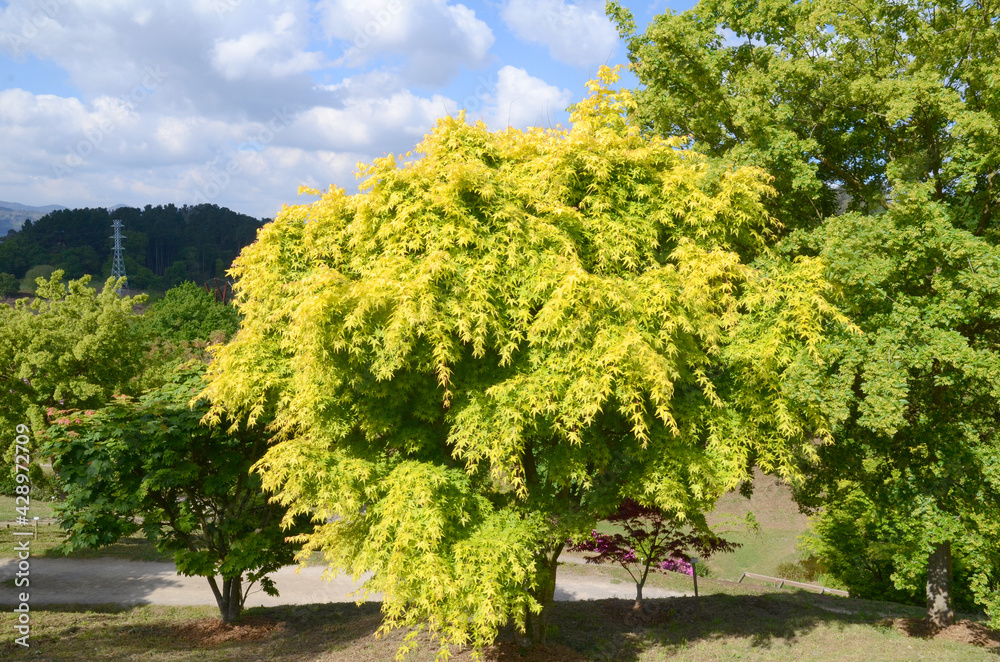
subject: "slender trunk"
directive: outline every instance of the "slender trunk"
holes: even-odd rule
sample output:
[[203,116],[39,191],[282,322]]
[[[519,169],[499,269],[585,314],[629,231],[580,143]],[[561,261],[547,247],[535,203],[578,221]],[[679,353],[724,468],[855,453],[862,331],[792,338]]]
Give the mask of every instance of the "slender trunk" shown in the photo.
[[643,607],[642,602],[643,598],[642,594],[644,582],[644,580],[636,583],[636,597],[635,602],[633,607],[633,611],[641,611]]
[[556,572],[558,565],[558,558],[565,544],[561,543],[555,547],[548,549],[536,559],[536,566],[537,588],[532,591],[532,595],[542,608],[539,614],[527,613],[525,623],[528,636],[532,644],[546,644],[547,632],[552,610],[556,580]]
[[928,558],[926,591],[927,597],[928,620],[933,626],[942,627],[952,625],[954,621],[954,612],[951,607],[950,600],[950,586],[952,575],[952,564],[950,542],[943,542],[938,544]]
[[236,621],[241,614],[243,605],[242,586],[241,577],[231,578],[223,578],[221,591],[215,577],[207,578],[217,602],[223,624],[228,625]]

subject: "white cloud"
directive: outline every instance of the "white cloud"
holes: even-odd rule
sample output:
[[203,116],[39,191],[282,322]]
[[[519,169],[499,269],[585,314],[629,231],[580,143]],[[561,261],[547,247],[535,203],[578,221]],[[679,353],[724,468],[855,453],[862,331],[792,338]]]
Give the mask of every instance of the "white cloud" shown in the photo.
[[0,49],[16,57],[32,55],[63,68],[85,101],[102,95],[123,96],[141,85],[148,69],[164,72],[166,80],[160,91],[143,105],[147,109],[192,109],[221,117],[234,112],[265,118],[276,101],[299,106],[337,102],[327,94],[318,94],[309,73],[328,65],[323,54],[309,48],[311,10],[309,0],[24,0],[12,0],[0,10]]
[[462,4],[451,5],[445,0],[371,0],[367,2],[355,0],[321,0],[317,7],[326,36],[341,41],[346,49],[336,63],[356,68],[385,55],[405,55],[404,73],[407,79],[422,85],[439,85],[448,81],[462,67],[479,67],[486,63],[489,50],[495,38],[489,26],[475,16],[475,12]]
[[343,109],[317,107],[302,113],[293,127],[293,132],[305,142],[319,149],[338,150],[349,150],[370,149],[377,145],[384,151],[406,151],[422,138],[431,128],[438,117],[455,113],[458,109],[454,102],[437,94],[430,98],[421,98],[408,91],[402,91],[385,97],[352,99],[348,100]]
[[274,18],[271,30],[249,32],[237,38],[217,40],[212,51],[212,65],[229,81],[243,78],[280,77],[312,71],[323,67],[325,58],[321,53],[305,51],[306,34],[298,25],[298,20],[293,12],[285,12]]
[[581,67],[605,63],[619,43],[619,37],[616,29],[604,12],[604,3],[596,0],[583,0],[571,5],[562,0],[509,0],[502,13],[505,24],[522,40],[546,46],[553,58],[561,62]]
[[114,97],[100,97],[90,102],[15,89],[0,91],[0,135],[4,135],[4,150],[0,150],[0,183],[8,199],[32,201],[46,199],[63,204],[84,206],[212,202],[259,215],[273,215],[277,201],[292,202],[301,183],[324,189],[330,184],[353,186],[355,165],[388,151],[406,152],[430,130],[438,117],[457,112],[457,103],[443,96],[421,97],[404,88],[379,97],[372,82],[363,77],[330,87],[343,99],[342,107],[316,105],[304,109],[276,108],[270,116],[258,119],[214,118],[192,112],[155,110]]
[[[258,215],[272,215],[281,202],[294,203],[301,183],[324,190],[332,183],[353,188],[355,166],[387,152],[405,152],[422,139],[439,117],[469,107],[470,120],[481,114],[493,129],[553,124],[572,98],[570,92],[508,65],[492,76],[485,71],[472,74],[478,80],[443,91],[423,89],[448,83],[463,69],[484,67],[492,62],[493,31],[472,9],[453,0],[43,0],[0,0],[0,60],[42,62],[36,70],[66,72],[56,88],[75,90],[62,96],[37,93],[45,87],[0,90],[0,198],[28,203],[82,206],[211,202]],[[460,103],[449,97],[469,94]]]
[[572,96],[569,90],[550,85],[541,79],[530,76],[525,70],[508,65],[500,69],[496,86],[496,92],[492,99],[493,113],[487,120],[487,124],[491,130],[503,130],[509,126],[522,129],[532,126],[548,127],[555,113],[563,110],[570,104]]

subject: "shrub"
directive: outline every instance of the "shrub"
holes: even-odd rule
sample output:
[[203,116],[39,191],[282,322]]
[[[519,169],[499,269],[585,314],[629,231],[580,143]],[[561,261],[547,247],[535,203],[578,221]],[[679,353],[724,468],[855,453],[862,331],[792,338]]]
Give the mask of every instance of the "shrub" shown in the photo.
[[4,272],[0,273],[0,297],[11,297],[16,295],[20,290],[20,283],[14,275]]

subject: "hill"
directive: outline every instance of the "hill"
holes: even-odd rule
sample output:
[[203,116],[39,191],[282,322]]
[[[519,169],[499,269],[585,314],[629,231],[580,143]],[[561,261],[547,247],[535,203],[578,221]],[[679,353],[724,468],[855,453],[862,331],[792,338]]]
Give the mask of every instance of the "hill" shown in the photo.
[[26,220],[36,221],[51,212],[67,208],[57,205],[52,205],[37,207],[9,201],[0,201],[0,238],[12,230],[17,232]]
[[64,270],[68,279],[90,274],[101,280],[111,274],[112,222],[119,219],[124,227],[125,264],[130,286],[134,289],[164,290],[186,280],[200,283],[214,277],[222,277],[242,248],[255,240],[257,231],[266,221],[253,218],[216,205],[204,204],[195,206],[147,206],[141,209],[129,207],[51,210],[36,221],[26,220],[19,231],[6,235],[0,245],[0,272],[10,273],[21,280],[33,266],[46,265]]

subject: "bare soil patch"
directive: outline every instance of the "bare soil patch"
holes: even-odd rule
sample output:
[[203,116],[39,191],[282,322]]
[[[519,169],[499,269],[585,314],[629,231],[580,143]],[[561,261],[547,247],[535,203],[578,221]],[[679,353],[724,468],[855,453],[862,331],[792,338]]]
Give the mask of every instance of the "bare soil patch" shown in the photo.
[[195,647],[213,647],[224,643],[238,641],[256,641],[268,639],[282,629],[282,624],[268,617],[255,615],[245,617],[235,624],[223,625],[221,618],[209,618],[196,620],[176,626],[175,631],[179,640],[188,642]]

